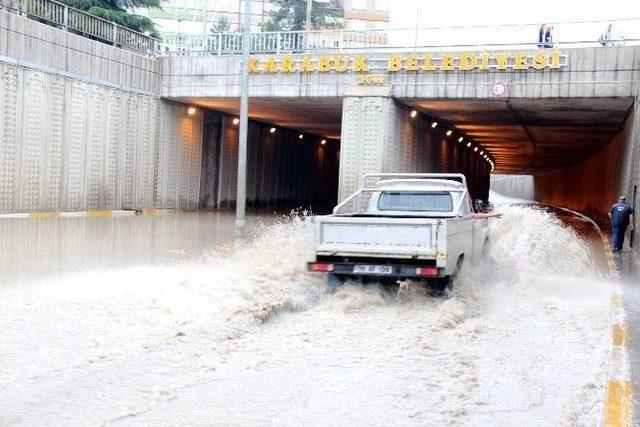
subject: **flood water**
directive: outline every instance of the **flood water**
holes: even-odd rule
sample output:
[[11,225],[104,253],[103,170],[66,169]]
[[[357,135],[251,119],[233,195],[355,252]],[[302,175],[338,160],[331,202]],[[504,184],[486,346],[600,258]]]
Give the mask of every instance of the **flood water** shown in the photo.
[[454,424],[477,425],[597,425],[600,421],[609,356],[609,287],[593,245],[547,211],[520,206],[504,206],[504,218],[494,221],[484,261],[464,266],[450,298],[428,297],[420,284],[405,282],[397,289],[351,283],[330,294],[322,277],[305,273],[305,224],[301,218],[251,218],[251,241],[235,247],[231,214],[193,213],[161,217],[33,219],[0,220],[1,240],[0,321],[0,425],[431,425]]

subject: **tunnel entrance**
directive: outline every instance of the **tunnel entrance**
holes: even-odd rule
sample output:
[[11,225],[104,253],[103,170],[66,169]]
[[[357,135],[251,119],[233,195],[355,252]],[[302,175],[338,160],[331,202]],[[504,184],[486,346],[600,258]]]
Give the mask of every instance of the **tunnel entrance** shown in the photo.
[[625,173],[624,155],[633,123],[634,98],[626,97],[542,98],[533,96],[529,98],[451,99],[403,99],[406,104],[425,112],[458,129],[487,149],[495,160],[495,174],[508,174],[532,175],[534,188],[533,198],[545,204],[569,208],[584,213],[602,224],[607,223],[607,212],[615,200]]
[[[316,212],[327,212],[344,196],[339,188],[351,179],[349,173],[359,175],[369,172],[460,172],[466,174],[473,199],[487,199],[490,173],[518,174],[532,175],[535,188],[534,198],[544,203],[571,208],[597,219],[604,215],[618,188],[619,156],[615,152],[634,102],[632,98],[491,98],[487,99],[369,98],[254,98],[250,99],[247,183],[247,207],[255,209],[311,209]],[[201,208],[234,209],[236,188],[239,98],[196,98],[179,100],[185,103],[202,107],[204,111],[204,125],[200,204]],[[495,163],[481,160],[486,153]],[[589,160],[599,155],[606,160]]]
[[[337,203],[338,173],[339,167],[341,112],[342,106],[341,100],[320,100],[316,102],[298,99],[294,100],[282,99],[251,99],[249,115],[250,119],[247,151],[247,208],[255,210],[273,210],[284,211],[299,209],[321,212],[329,211]],[[234,209],[236,200],[237,160],[239,121],[239,103],[237,99],[190,100],[186,102],[204,107],[200,208]]]

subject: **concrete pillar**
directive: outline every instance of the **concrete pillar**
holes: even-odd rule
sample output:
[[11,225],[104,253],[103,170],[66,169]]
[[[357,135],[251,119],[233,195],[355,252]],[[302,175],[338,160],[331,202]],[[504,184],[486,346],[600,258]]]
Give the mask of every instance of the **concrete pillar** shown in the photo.
[[424,155],[417,145],[420,132],[416,131],[415,126],[419,126],[420,117],[410,118],[410,109],[398,103],[388,96],[390,89],[383,87],[369,88],[354,88],[360,90],[367,89],[368,93],[352,92],[353,96],[344,97],[343,106],[341,152],[340,159],[338,200],[342,201],[362,185],[362,178],[365,173],[383,173],[418,172],[424,162]]

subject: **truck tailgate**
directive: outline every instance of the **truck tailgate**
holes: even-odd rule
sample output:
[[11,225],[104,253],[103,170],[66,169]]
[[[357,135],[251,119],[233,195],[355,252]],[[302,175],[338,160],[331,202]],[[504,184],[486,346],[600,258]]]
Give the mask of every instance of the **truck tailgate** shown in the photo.
[[313,238],[316,253],[328,255],[373,256],[384,256],[389,255],[400,258],[423,257],[430,258],[436,256],[436,237],[438,220],[425,218],[353,217],[326,216],[316,218],[315,236]]

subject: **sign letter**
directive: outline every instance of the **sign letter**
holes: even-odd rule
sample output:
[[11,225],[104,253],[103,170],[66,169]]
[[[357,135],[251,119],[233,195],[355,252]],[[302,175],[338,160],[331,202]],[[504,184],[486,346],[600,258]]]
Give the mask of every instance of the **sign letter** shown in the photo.
[[259,69],[257,63],[258,60],[255,58],[250,58],[248,64],[248,68],[250,73],[255,73],[259,72]]
[[392,72],[396,72],[401,70],[402,68],[402,61],[401,57],[397,55],[393,55],[388,58],[388,71]]
[[356,72],[368,72],[368,57],[364,56],[355,56],[353,62],[353,71]]
[[292,57],[288,56],[283,56],[281,60],[281,71],[284,72],[289,73],[293,73],[297,71],[297,70],[294,66],[294,60]]
[[422,69],[425,71],[435,71],[437,68],[431,63],[432,57],[431,55],[425,55],[424,58],[424,63]]
[[304,57],[300,65],[300,71],[307,72],[313,72],[314,70],[314,66],[310,57]]
[[529,68],[528,55],[525,53],[518,53],[515,55],[514,68],[514,69],[523,70],[527,69]]
[[408,55],[406,58],[406,71],[417,71],[419,70],[418,63],[418,57],[415,55]]
[[318,60],[318,71],[321,72],[327,72],[331,70],[332,69],[331,62],[331,58],[326,56],[320,56]]
[[472,70],[476,68],[478,61],[478,57],[474,54],[462,54],[460,58],[460,70],[465,71],[467,71]]
[[554,49],[551,56],[551,61],[550,68],[555,69],[559,68],[561,67],[560,62],[560,51],[556,49]]
[[350,59],[348,56],[342,56],[342,57],[338,55],[334,57],[335,69],[338,72],[345,72],[347,71],[349,67]]
[[263,70],[262,71],[266,73],[272,73],[276,72],[276,66],[275,59],[273,58],[268,58],[265,62],[263,66]]
[[512,55],[505,53],[498,53],[494,55],[497,61],[497,66],[496,68],[500,70],[504,70],[507,68],[507,64],[508,58]]
[[441,57],[441,64],[440,69],[444,71],[447,71],[454,70],[454,58],[452,54],[442,54]]

